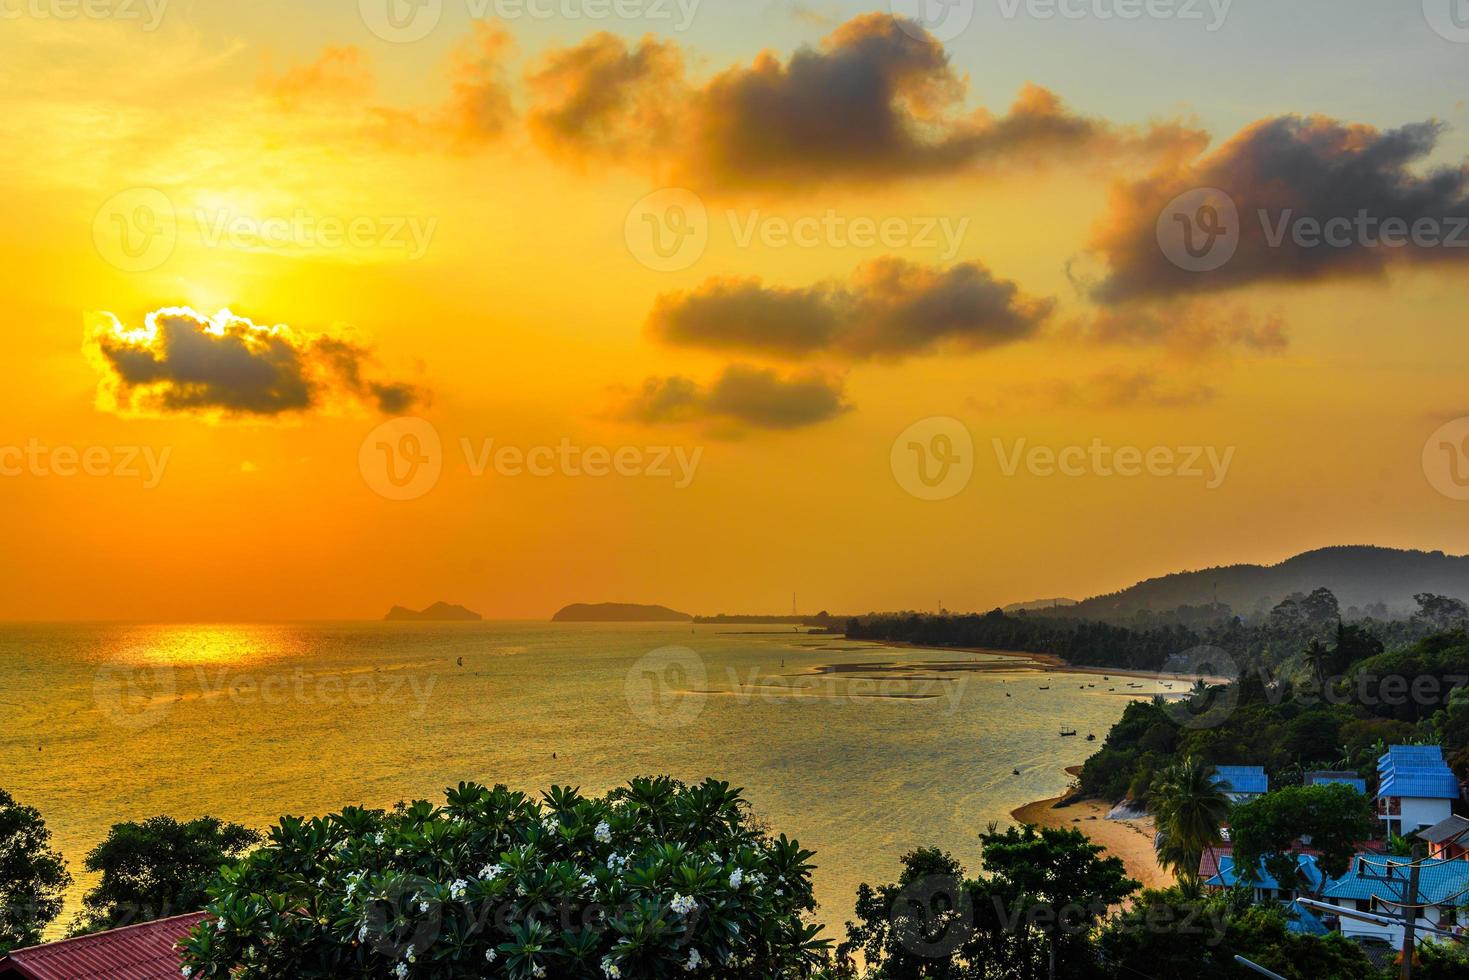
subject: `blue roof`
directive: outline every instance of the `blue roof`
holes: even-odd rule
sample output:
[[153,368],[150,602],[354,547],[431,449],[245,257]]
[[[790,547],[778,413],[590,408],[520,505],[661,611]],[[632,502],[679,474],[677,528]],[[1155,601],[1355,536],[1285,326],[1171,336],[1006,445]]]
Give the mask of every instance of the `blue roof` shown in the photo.
[[[1326,886],[1322,897],[1364,900],[1379,897],[1390,904],[1402,901],[1403,888],[1408,876],[1407,859],[1394,859],[1380,854],[1357,854],[1347,874]],[[1448,902],[1458,905],[1465,899],[1461,893],[1469,888],[1469,860],[1426,860],[1420,863],[1419,903],[1433,905]],[[1395,877],[1386,882],[1361,877],[1361,871],[1380,876],[1390,874],[1389,864],[1399,865],[1390,871]]]
[[1325,936],[1330,932],[1318,915],[1295,900],[1284,904],[1287,920],[1287,929],[1292,932],[1306,935]]
[[[1263,861],[1257,866],[1255,880],[1248,882],[1243,882],[1236,870],[1234,856],[1226,855],[1219,860],[1219,872],[1204,883],[1209,886],[1231,888],[1238,884],[1245,883],[1254,888],[1281,889],[1281,886],[1266,868]],[[1297,869],[1308,887],[1313,891],[1319,889],[1324,880],[1324,876],[1317,866],[1315,856],[1302,854],[1297,856]],[[1294,890],[1300,887],[1301,882],[1291,882],[1286,890]]]
[[1404,767],[1417,767],[1440,764],[1444,762],[1442,750],[1438,745],[1394,745],[1388,747],[1388,752],[1378,759],[1378,771],[1381,772],[1393,766]]
[[1227,783],[1226,792],[1262,794],[1269,792],[1268,779],[1262,766],[1217,766],[1211,780],[1215,784]]
[[1380,777],[1378,797],[1411,797],[1431,799],[1459,799],[1459,783],[1444,760],[1441,747],[1435,746],[1390,746],[1387,753],[1379,759],[1378,770]]

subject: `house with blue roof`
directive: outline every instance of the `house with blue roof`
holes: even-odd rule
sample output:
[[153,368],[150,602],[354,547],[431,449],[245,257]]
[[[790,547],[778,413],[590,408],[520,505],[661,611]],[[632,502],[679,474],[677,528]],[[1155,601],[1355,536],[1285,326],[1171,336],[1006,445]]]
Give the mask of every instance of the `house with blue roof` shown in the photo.
[[[1458,908],[1469,902],[1469,861],[1424,859],[1420,864],[1417,902],[1409,902],[1408,894],[1411,859],[1360,853],[1354,857],[1349,873],[1325,885],[1321,900],[1338,908],[1392,917],[1401,916],[1404,903],[1424,907],[1417,918],[1420,926],[1454,930],[1459,926]],[[1342,934],[1350,938],[1385,940],[1393,946],[1401,945],[1403,927],[1354,919],[1344,915],[1339,917]]]
[[1267,869],[1262,861],[1256,868],[1253,880],[1246,881],[1232,854],[1227,854],[1219,858],[1219,871],[1203,882],[1205,887],[1217,889],[1229,889],[1241,884],[1252,888],[1254,904],[1262,904],[1269,901],[1292,901],[1301,894],[1316,895],[1326,883],[1324,873],[1318,868],[1314,855],[1302,854],[1297,856],[1295,880],[1280,883]]
[[1237,804],[1249,802],[1267,793],[1269,789],[1268,778],[1263,768],[1258,766],[1217,766],[1211,780],[1213,784],[1222,788],[1231,801]]
[[1434,826],[1451,816],[1453,804],[1460,796],[1459,782],[1447,765],[1440,747],[1393,745],[1378,761],[1377,814],[1384,823],[1387,832],[1405,836],[1421,829]]

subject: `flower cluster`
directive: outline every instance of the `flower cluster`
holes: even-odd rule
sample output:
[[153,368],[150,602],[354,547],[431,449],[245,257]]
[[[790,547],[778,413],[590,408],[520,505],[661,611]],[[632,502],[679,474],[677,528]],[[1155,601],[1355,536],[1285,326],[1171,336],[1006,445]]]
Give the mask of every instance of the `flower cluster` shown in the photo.
[[212,922],[197,928],[184,945],[184,969],[191,980],[293,976],[446,980],[459,977],[532,978],[706,977],[808,977],[826,954],[811,914],[810,851],[753,827],[740,792],[712,779],[693,787],[659,776],[638,779],[598,800],[555,786],[538,800],[505,788],[460,784],[439,807],[422,800],[388,812],[351,809],[320,819],[284,818],[264,846],[236,866],[225,868],[210,889]]

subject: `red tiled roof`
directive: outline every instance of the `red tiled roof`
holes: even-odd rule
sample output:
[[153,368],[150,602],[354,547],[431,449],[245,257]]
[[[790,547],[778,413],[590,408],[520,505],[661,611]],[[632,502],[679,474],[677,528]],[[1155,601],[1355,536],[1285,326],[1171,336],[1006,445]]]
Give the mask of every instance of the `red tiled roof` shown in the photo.
[[0,978],[15,977],[37,980],[179,980],[181,959],[176,947],[194,926],[206,917],[206,913],[198,912],[125,927],[16,951],[0,958]]
[[1221,859],[1227,856],[1232,856],[1234,850],[1228,843],[1205,850],[1201,857],[1199,873],[1199,881],[1207,881],[1219,873]]

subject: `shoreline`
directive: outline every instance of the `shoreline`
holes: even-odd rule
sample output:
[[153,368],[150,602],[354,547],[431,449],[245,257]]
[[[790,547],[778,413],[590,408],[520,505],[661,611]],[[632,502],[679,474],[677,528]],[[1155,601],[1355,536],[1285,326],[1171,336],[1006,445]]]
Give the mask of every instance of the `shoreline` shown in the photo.
[[[919,651],[981,654],[1023,661],[1017,666],[1045,673],[1060,673],[1083,674],[1108,677],[1125,677],[1158,681],[1164,676],[1157,673],[1125,668],[1096,667],[1073,664],[1058,656],[1052,654],[967,647],[943,647],[915,644],[905,641],[869,640],[852,640],[842,637],[843,641],[866,643],[888,648]],[[1186,681],[1181,675],[1174,678],[1174,683]],[[963,667],[962,663],[951,666]]]
[[[1112,807],[1096,798],[1072,799],[1069,793],[1058,797],[1029,802],[1011,811],[1010,817],[1018,823],[1053,829],[1078,829],[1103,848],[1106,854],[1121,859],[1128,875],[1146,889],[1161,889],[1177,884],[1176,876],[1158,864],[1153,846],[1154,828],[1152,817],[1129,820],[1109,820],[1105,817]],[[1081,765],[1066,767],[1064,771],[1073,777],[1080,776]]]

